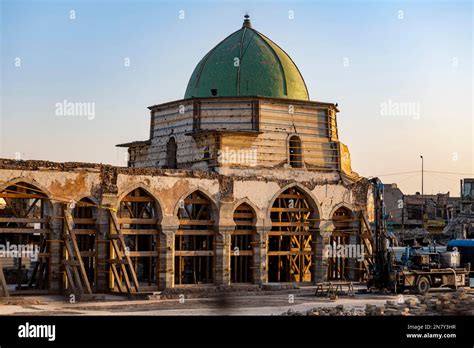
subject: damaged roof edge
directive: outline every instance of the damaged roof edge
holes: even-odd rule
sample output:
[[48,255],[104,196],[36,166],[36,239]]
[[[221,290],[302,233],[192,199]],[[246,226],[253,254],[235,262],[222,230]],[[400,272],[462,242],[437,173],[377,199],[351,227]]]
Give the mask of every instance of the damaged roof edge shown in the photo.
[[151,144],[151,140],[145,140],[143,141],[133,141],[128,143],[124,143],[115,145],[117,147],[134,147],[146,145],[150,145]]
[[160,104],[156,104],[148,107],[149,110],[154,110],[165,107],[185,102],[191,102],[195,100],[211,101],[220,100],[237,100],[254,99],[279,102],[290,103],[297,105],[306,105],[324,107],[329,107],[334,108],[336,112],[340,112],[336,104],[336,103],[313,101],[309,100],[310,101],[303,100],[280,98],[276,98],[260,96],[239,96],[231,97],[218,96],[214,97],[204,97],[202,98],[194,97],[176,100]]

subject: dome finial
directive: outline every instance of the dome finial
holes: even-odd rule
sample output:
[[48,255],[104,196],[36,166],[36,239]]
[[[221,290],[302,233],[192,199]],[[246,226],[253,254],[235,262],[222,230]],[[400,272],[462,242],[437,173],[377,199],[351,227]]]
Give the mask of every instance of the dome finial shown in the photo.
[[247,12],[244,16],[244,20],[242,28],[246,27],[247,28],[252,28],[252,26],[249,18],[250,18],[249,14]]

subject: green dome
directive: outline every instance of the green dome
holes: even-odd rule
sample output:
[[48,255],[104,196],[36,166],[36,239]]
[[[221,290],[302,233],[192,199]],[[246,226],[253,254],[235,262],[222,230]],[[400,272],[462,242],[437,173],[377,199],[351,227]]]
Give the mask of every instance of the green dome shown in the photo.
[[189,81],[184,98],[199,97],[226,96],[261,96],[305,100],[309,100],[308,92],[303,78],[297,67],[285,51],[267,37],[252,28],[247,16],[241,29],[233,33],[223,40],[208,53],[204,57],[197,65]]

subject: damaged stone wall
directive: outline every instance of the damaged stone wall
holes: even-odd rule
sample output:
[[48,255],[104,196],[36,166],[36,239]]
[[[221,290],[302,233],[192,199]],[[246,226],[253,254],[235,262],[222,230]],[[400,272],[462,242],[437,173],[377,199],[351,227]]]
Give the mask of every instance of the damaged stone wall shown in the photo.
[[[89,196],[97,205],[99,212],[97,225],[100,232],[100,240],[107,241],[109,230],[108,208],[117,209],[122,198],[136,188],[142,188],[156,199],[159,206],[161,219],[159,288],[174,288],[174,237],[179,225],[177,214],[180,201],[198,189],[211,201],[216,219],[215,227],[222,244],[215,270],[215,284],[229,284],[230,250],[227,240],[235,227],[233,216],[235,208],[244,202],[251,206],[256,215],[255,227],[258,235],[255,255],[257,267],[254,280],[257,285],[267,282],[266,267],[266,234],[271,228],[270,210],[273,203],[280,193],[293,186],[297,186],[317,208],[320,221],[314,222],[321,235],[328,237],[332,231],[331,216],[337,208],[344,206],[354,212],[365,211],[367,204],[367,190],[371,187],[366,179],[347,184],[342,181],[339,173],[323,173],[303,171],[295,171],[291,178],[285,170],[260,170],[232,172],[221,174],[207,171],[170,169],[134,168],[115,167],[108,165],[81,163],[58,163],[42,161],[17,161],[0,159],[0,192],[10,185],[20,182],[25,182],[35,186],[48,196],[54,207],[54,214],[61,214],[61,207]],[[53,271],[52,292],[60,292],[64,275],[59,264]],[[102,265],[100,271],[99,287],[95,291],[107,291],[108,278],[106,265]],[[320,264],[321,270],[316,281],[324,280],[324,262],[319,249],[315,262]],[[62,221],[55,221],[53,238],[62,239]],[[108,258],[107,243],[102,243],[99,252],[104,260]],[[60,260],[62,251],[58,245],[53,251]]]

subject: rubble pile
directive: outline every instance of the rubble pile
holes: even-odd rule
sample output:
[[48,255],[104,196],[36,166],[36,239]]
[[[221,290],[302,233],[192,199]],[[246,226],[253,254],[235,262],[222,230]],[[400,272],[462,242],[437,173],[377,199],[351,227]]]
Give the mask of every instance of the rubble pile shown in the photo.
[[334,307],[319,307],[311,309],[305,312],[294,311],[291,307],[288,311],[281,314],[283,316],[364,316],[366,315],[364,310],[355,308],[347,309],[343,305],[339,305]]
[[304,312],[298,312],[291,309],[281,314],[284,316],[378,316],[422,316],[445,315],[474,315],[474,297],[467,292],[464,288],[462,288],[453,293],[430,293],[409,298],[404,301],[402,296],[398,301],[389,300],[382,306],[367,304],[365,309],[357,308],[346,308],[342,305],[338,305],[334,307],[317,307]]
[[462,288],[453,293],[438,293],[428,294],[420,298],[421,305],[426,305],[427,311],[427,315],[474,315],[474,299],[466,290]]

